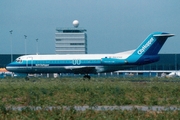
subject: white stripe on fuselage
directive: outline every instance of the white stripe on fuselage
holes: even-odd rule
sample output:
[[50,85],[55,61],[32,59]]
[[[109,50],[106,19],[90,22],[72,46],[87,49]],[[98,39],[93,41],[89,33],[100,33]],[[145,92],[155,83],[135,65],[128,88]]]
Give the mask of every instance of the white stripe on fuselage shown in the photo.
[[81,59],[88,60],[97,59],[106,58],[104,57],[110,58],[125,59],[131,54],[123,54],[117,53],[119,54],[82,54],[66,55],[31,55],[21,56],[22,61],[23,60],[26,60],[28,58],[32,58],[34,60],[68,60]]

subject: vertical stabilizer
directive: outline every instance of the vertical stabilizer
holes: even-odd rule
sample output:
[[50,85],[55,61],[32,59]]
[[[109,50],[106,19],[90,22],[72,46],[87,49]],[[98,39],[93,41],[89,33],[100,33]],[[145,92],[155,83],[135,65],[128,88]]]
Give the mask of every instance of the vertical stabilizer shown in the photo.
[[154,56],[156,58],[158,54],[158,53],[164,44],[168,37],[174,36],[174,34],[172,34],[161,32],[155,32],[151,34],[137,47],[137,48],[132,55],[128,57],[128,61],[131,61],[132,62],[136,60],[136,61],[140,60],[142,63],[142,58],[143,60],[147,58],[149,59],[152,59],[152,61]]
[[139,55],[157,55],[160,50],[167,39],[167,38],[175,35],[167,33],[159,32],[155,32],[151,34],[140,44],[140,45],[136,50],[134,53],[134,54]]

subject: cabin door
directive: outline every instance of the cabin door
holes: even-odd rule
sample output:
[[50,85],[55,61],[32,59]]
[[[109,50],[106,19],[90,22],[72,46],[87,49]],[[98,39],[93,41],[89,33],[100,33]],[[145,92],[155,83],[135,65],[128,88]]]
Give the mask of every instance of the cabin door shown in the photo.
[[27,57],[26,63],[26,67],[30,69],[32,69],[33,65],[33,57]]

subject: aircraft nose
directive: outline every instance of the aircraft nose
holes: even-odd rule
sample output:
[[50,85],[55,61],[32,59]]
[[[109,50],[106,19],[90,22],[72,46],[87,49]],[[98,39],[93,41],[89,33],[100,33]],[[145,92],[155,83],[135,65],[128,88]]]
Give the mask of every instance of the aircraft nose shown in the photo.
[[11,71],[11,68],[9,63],[8,66],[7,64],[5,68],[7,71]]

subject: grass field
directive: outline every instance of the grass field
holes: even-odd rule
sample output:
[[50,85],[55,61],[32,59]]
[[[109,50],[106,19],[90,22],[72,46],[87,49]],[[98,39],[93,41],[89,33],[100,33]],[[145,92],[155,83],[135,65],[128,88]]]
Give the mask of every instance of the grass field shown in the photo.
[[[172,105],[179,106],[180,104],[180,78],[173,79],[167,78],[109,78],[93,78],[90,81],[86,80],[85,81],[80,78],[71,78],[63,77],[61,78],[32,78],[27,81],[22,78],[10,78],[0,79],[0,119],[61,119],[84,119],[82,118],[91,119],[119,119],[117,118],[126,119],[141,119],[145,118],[150,119],[160,119],[167,118],[172,119],[180,118],[180,111],[177,110],[173,111],[144,111],[133,109],[135,110],[129,111],[116,110],[112,111],[98,111],[90,110],[82,111],[57,109],[53,109],[52,111],[43,110],[39,110],[35,111],[27,108],[21,111],[7,110],[6,107],[13,106],[39,106],[43,107],[50,106],[85,106],[83,105],[92,106],[99,106],[108,105],[112,106],[117,105],[138,105],[155,106],[153,105],[168,106]],[[164,80],[167,81],[174,81],[172,82],[163,82]],[[133,82],[128,81],[130,80],[133,81]],[[145,82],[148,80],[149,82]],[[141,82],[138,81],[141,80]]]

